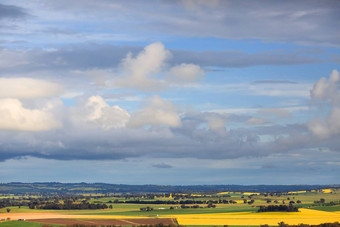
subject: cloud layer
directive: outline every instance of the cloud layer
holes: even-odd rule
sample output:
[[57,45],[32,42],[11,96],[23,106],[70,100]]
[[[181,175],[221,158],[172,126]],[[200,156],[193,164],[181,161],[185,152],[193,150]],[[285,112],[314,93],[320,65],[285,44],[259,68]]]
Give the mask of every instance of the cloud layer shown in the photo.
[[56,1],[34,0],[2,0],[0,6],[0,146],[1,175],[9,181],[52,179],[74,181],[120,181],[149,183],[197,183],[204,184],[215,182],[245,183],[254,182],[272,183],[313,182],[336,182],[339,168],[340,103],[338,70],[334,70],[329,77],[320,78],[339,66],[340,60],[340,37],[339,28],[340,2],[335,0],[297,0],[293,2],[284,2],[277,0],[240,1],[204,0],[128,0],[60,0]]
[[8,98],[29,99],[33,99],[45,97],[52,97],[60,94],[63,92],[63,88],[59,84],[53,83],[47,81],[34,79],[30,78],[0,78],[0,98]]
[[[116,60],[117,64],[98,68],[94,67],[85,68],[74,64],[63,55],[59,55],[53,50],[43,51],[43,57],[50,56],[58,60],[53,67],[49,65],[43,75],[50,75],[56,80],[55,74],[50,71],[56,67],[61,75],[59,81],[66,77],[71,84],[63,85],[43,79],[16,76],[21,72],[7,71],[12,77],[0,78],[0,113],[2,117],[0,124],[0,138],[4,146],[1,151],[4,159],[27,156],[52,159],[70,160],[77,159],[121,159],[133,157],[144,157],[218,159],[231,159],[243,157],[262,157],[270,155],[303,150],[327,145],[327,149],[336,149],[340,146],[335,139],[340,134],[339,118],[339,73],[335,69],[331,74],[329,79],[322,78],[316,82],[310,93],[311,103],[326,106],[329,111],[321,117],[298,123],[284,124],[280,122],[293,118],[293,111],[307,109],[302,107],[282,108],[257,108],[242,114],[231,111],[197,111],[183,105],[175,104],[176,98],[172,100],[161,96],[171,96],[167,92],[172,89],[182,91],[191,86],[204,90],[204,86],[199,85],[206,73],[200,66],[189,61],[182,62],[183,58],[173,60],[178,52],[166,49],[162,42],[154,42],[141,49],[137,48],[130,52],[126,49],[126,53]],[[267,79],[245,85],[239,84],[237,89],[244,90],[258,96],[291,97],[307,97],[306,85],[292,81]],[[131,100],[137,103],[142,100],[135,108],[128,109],[122,99],[113,97],[126,96],[126,90],[136,97]],[[222,95],[216,98],[222,99],[226,91],[234,90],[231,85],[216,84],[209,90],[219,88]],[[32,71],[25,74],[34,76],[44,68],[33,66]],[[31,62],[31,52],[24,52],[24,62]],[[76,104],[66,105],[72,99]],[[81,91],[71,90],[77,88]]]
[[113,82],[119,86],[135,88],[144,90],[153,89],[158,89],[161,85],[156,77],[161,71],[165,63],[163,62],[170,56],[170,52],[166,50],[162,43],[154,43],[145,47],[143,51],[138,54],[134,59],[131,53],[128,54],[125,59],[121,62],[123,73],[123,78],[117,80]]
[[28,15],[22,7],[18,7],[13,5],[10,5],[0,4],[0,20],[3,19],[20,19],[24,18]]
[[[123,40],[129,39],[133,40],[139,37],[145,40],[165,34],[169,36],[195,37],[210,37],[230,39],[258,39],[268,42],[292,42],[309,45],[339,46],[340,37],[337,29],[339,17],[339,2],[332,0],[321,1],[314,0],[306,2],[302,0],[291,2],[270,1],[266,0],[245,2],[240,3],[236,0],[222,1],[210,1],[206,3],[202,1],[181,0],[177,1],[148,1],[147,3],[138,1],[118,1],[113,2],[91,0],[70,2],[63,0],[56,3],[37,0],[27,4],[20,3],[30,9],[38,19],[32,20],[39,35],[57,36],[63,43],[81,37],[86,40],[101,40],[116,39]],[[23,15],[22,7],[14,6],[12,1],[6,0],[1,8],[7,18]],[[94,34],[82,29],[83,20],[92,19],[88,26],[92,30],[98,27],[99,34]],[[66,20],[70,23],[62,28],[58,28],[59,23]],[[102,23],[98,18],[102,18],[106,23]],[[40,23],[39,19],[45,23]]]
[[141,109],[133,113],[130,120],[129,125],[133,127],[137,127],[150,125],[161,126],[179,127],[181,125],[181,121],[179,116],[175,109],[174,105],[170,102],[165,100],[158,96],[152,96]]
[[62,127],[61,122],[54,117],[52,113],[50,113],[48,109],[42,108],[44,109],[31,109],[25,108],[19,100],[6,98],[7,99],[0,99],[0,117],[1,115],[0,124],[0,130],[27,131],[44,131]]
[[121,68],[117,79],[113,79],[110,83],[115,87],[134,88],[143,91],[158,91],[163,89],[171,84],[187,84],[196,82],[199,78],[204,76],[205,72],[201,69],[199,65],[189,64],[183,63],[179,65],[176,65],[170,68],[166,67],[168,59],[171,59],[171,52],[165,49],[164,45],[158,41],[157,43],[153,43],[145,47],[143,51],[139,52],[137,56],[133,57],[131,53],[127,54],[126,58],[123,59],[121,63]]
[[320,104],[320,102],[326,104],[329,110],[327,114],[324,118],[317,118],[313,120],[309,123],[309,128],[314,134],[320,138],[324,139],[333,136],[338,136],[340,132],[340,91],[339,93],[340,79],[339,72],[334,69],[330,75],[328,80],[324,77],[317,81],[311,91],[311,96],[313,101],[315,101]]
[[89,124],[94,127],[98,127],[103,129],[108,130],[112,128],[118,128],[125,127],[130,118],[130,114],[125,110],[116,105],[111,107],[101,96],[90,96],[85,102],[81,102],[77,107],[72,108],[71,115],[72,121],[76,126],[81,127],[85,124]]

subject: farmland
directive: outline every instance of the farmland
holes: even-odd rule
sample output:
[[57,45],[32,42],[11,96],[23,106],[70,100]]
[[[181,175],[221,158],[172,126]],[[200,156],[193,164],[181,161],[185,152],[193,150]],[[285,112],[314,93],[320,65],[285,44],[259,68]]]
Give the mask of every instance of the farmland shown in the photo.
[[[1,226],[18,226],[18,219],[26,220],[19,223],[29,226],[29,222],[34,226],[40,226],[36,223],[46,223],[64,226],[71,223],[96,224],[104,223],[109,224],[123,225],[156,224],[161,222],[165,224],[177,224],[186,226],[197,225],[222,225],[257,226],[267,224],[275,227],[280,221],[289,224],[315,224],[340,222],[340,188],[326,188],[322,189],[274,192],[262,192],[232,191],[179,193],[95,193],[53,194],[37,194],[33,195],[27,194],[1,194],[2,208],[0,210]],[[299,212],[258,212],[260,207],[286,207],[290,206],[299,208]],[[47,207],[54,207],[54,209],[47,209]]]

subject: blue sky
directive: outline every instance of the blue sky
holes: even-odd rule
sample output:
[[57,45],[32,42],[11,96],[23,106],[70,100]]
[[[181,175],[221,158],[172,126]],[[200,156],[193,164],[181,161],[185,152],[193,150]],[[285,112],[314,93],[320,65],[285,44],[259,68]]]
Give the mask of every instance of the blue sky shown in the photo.
[[182,0],[120,1],[98,0],[46,1],[2,0],[0,7],[0,182],[24,181],[99,182],[134,184],[339,184],[340,158],[340,81],[339,75],[340,65],[340,2],[335,0],[290,1]]

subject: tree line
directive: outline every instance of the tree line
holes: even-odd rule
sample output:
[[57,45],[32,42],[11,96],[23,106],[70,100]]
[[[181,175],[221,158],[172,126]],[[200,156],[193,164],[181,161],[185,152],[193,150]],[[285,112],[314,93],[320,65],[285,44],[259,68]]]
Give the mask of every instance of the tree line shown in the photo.
[[[220,200],[183,200],[179,201],[169,200],[162,200],[148,201],[136,199],[137,200],[130,200],[124,201],[116,199],[116,200],[113,201],[111,200],[106,203],[124,203],[143,204],[171,204],[175,205],[182,204],[207,204],[211,203],[220,204],[236,204],[237,202],[233,200],[224,200],[226,199]],[[250,202],[252,203],[255,201],[253,200]]]
[[298,207],[296,207],[291,204],[289,206],[285,205],[274,205],[264,206],[260,206],[258,212],[299,212]]
[[76,210],[85,209],[106,209],[109,207],[104,203],[105,204],[100,204],[90,203],[85,200],[84,200],[80,202],[75,202],[72,200],[64,200],[63,203],[58,202],[60,201],[49,202],[49,201],[42,203],[38,204],[34,202],[30,203],[28,205],[30,209],[42,209],[61,210],[73,210],[78,209]]
[[[281,227],[340,227],[340,223],[339,222],[329,223],[325,223],[313,225],[305,224],[301,223],[303,224],[294,225],[290,225],[283,222],[278,223],[278,226]],[[259,227],[269,227],[269,225],[262,225]]]

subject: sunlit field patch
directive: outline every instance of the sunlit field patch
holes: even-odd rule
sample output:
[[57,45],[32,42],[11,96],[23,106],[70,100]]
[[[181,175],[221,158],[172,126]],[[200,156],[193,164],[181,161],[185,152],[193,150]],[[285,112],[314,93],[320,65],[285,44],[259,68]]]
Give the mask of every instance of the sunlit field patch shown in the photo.
[[291,194],[298,194],[305,193],[308,191],[292,191],[287,193]]
[[224,195],[232,193],[230,192],[221,192],[216,194],[220,195]]
[[242,194],[247,195],[260,195],[260,193],[252,192],[245,192]]
[[259,225],[264,224],[275,225],[282,221],[289,224],[298,224],[302,223],[307,224],[319,224],[327,222],[339,222],[340,218],[338,214],[329,212],[312,210],[308,209],[299,209],[302,211],[295,213],[278,212],[266,213],[254,213],[250,212],[228,213],[213,214],[187,215],[176,215],[170,217],[177,218],[179,225]]
[[244,202],[244,200],[234,200],[235,202],[239,204],[243,204]]

